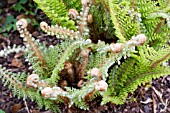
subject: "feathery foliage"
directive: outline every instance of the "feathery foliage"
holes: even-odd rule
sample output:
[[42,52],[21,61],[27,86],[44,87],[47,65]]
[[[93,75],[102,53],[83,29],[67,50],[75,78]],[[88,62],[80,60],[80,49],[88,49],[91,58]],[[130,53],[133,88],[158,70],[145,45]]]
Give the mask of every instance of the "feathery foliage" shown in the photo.
[[[170,72],[170,68],[166,66],[162,66],[164,65],[159,63],[161,62],[156,62],[160,59],[166,60],[169,57],[166,57],[166,55],[170,54],[170,48],[168,48],[157,51],[150,47],[142,47],[139,53],[139,55],[134,55],[134,57],[130,58],[124,62],[122,64],[115,73],[115,69],[113,68],[110,74],[109,81],[109,86],[108,91],[105,92],[103,100],[104,103],[110,101],[117,104],[123,104],[123,103],[126,99],[129,93],[133,93],[137,87],[148,82],[152,81],[152,79],[160,78],[161,76],[168,75]],[[107,98],[108,96],[109,98],[108,100]]]
[[46,109],[50,109],[56,112],[60,112],[59,108],[53,101],[44,99],[40,94],[39,91],[36,90],[32,88],[30,88],[25,85],[25,81],[28,76],[28,74],[24,73],[13,73],[9,71],[5,68],[2,67],[2,64],[0,67],[0,77],[4,86],[8,85],[8,88],[12,90],[13,96],[17,96],[19,98],[17,99],[23,98],[24,100],[28,98],[29,98],[33,101],[37,102],[38,106],[39,104],[40,109],[41,109],[45,106]]
[[44,1],[40,0],[34,0],[38,5],[40,9],[42,9],[47,16],[56,24],[58,24],[62,26],[64,26],[68,28],[73,29],[75,30],[74,21],[70,20],[69,19],[69,18],[66,7],[63,2],[60,1],[62,0],[42,0]]
[[12,90],[14,94],[25,99],[28,97],[37,102],[41,109],[44,105],[45,107],[59,113],[58,103],[63,103],[69,107],[76,106],[81,109],[89,110],[87,102],[92,101],[98,96],[101,95],[103,104],[110,102],[117,104],[123,104],[128,96],[129,93],[133,93],[138,87],[159,77],[170,74],[170,67],[163,65],[170,57],[170,47],[165,43],[170,39],[169,35],[170,31],[170,5],[169,0],[122,0],[80,0],[54,0],[34,0],[44,12],[56,25],[52,25],[50,26],[45,22],[40,23],[40,28],[46,33],[62,40],[61,43],[47,47],[29,34],[26,28],[28,23],[25,19],[20,19],[17,23],[17,29],[20,33],[26,43],[26,47],[24,48],[14,46],[11,48],[9,47],[0,51],[0,57],[4,57],[13,52],[24,51],[26,60],[32,65],[28,68],[34,70],[30,73],[13,73],[4,68],[0,67],[0,76],[4,84],[9,86]]

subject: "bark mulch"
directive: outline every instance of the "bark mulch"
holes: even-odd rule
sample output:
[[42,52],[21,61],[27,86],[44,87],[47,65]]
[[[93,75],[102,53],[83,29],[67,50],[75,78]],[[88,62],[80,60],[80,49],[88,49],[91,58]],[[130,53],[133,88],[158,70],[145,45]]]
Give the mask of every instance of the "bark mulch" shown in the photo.
[[[79,112],[86,113],[170,113],[170,76],[167,75],[167,76],[151,81],[151,84],[139,87],[134,93],[129,95],[129,102],[122,105],[116,105],[112,103],[108,103],[108,104],[102,106],[100,105],[101,99],[101,97],[97,97],[93,102],[89,102],[90,109],[88,111],[82,110],[79,109],[75,107],[69,108],[63,105],[60,106],[62,113],[81,113]],[[51,113],[51,111],[43,109],[40,110],[36,103],[31,101],[30,99],[26,99],[24,102],[22,99],[18,99],[17,97],[13,97],[12,91],[7,88],[9,87],[3,85],[0,78],[0,109],[4,110],[5,112],[6,113]],[[8,69],[13,72],[17,72],[24,71],[29,72],[28,68],[29,64],[24,60],[23,53],[21,52],[19,53],[13,53],[9,55],[5,58],[0,57],[0,64],[1,64]],[[1,33],[0,36],[0,50],[4,49],[5,47],[15,45],[13,44],[24,46],[22,38],[20,38],[19,33],[16,31],[11,30],[6,38]],[[34,36],[39,38],[41,42],[45,42],[47,46],[51,45],[55,45],[61,41],[53,37],[45,36],[47,35],[42,35],[42,33],[36,29],[35,28],[32,32],[33,36]],[[9,9],[10,5],[8,5],[3,9],[4,11],[0,13],[2,14],[2,18],[4,18],[8,15],[13,15],[16,17],[20,14]],[[41,11],[38,16],[43,17],[44,14]],[[35,18],[41,20],[41,19],[35,16]],[[0,25],[1,26],[3,25],[3,21]],[[170,62],[169,60],[169,64],[170,66]],[[49,21],[48,18],[47,21]]]

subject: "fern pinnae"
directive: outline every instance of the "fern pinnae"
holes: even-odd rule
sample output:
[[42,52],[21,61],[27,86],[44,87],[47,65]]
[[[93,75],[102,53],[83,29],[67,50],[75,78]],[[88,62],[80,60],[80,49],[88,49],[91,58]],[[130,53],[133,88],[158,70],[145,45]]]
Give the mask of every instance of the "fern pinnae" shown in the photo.
[[13,47],[8,46],[8,47],[3,50],[0,51],[0,57],[6,56],[5,57],[11,53],[15,52],[16,53],[20,52],[20,51],[24,52],[28,52],[27,51],[25,47],[21,47],[19,46],[13,45]]
[[115,30],[116,29],[115,33],[118,38],[120,39],[120,42],[125,42],[125,40],[122,29],[117,18],[116,19],[116,15],[115,11],[113,7],[114,7],[114,3],[110,0],[108,0],[110,11],[111,15],[110,13],[112,21],[112,22],[114,26]]
[[59,24],[60,25],[68,28],[74,30],[76,30],[75,23],[74,21],[70,20],[69,19],[67,12],[66,7],[62,1],[60,0],[48,0],[44,1],[38,0],[34,0],[38,5],[40,9],[42,9],[45,13],[55,24]]
[[19,75],[14,74],[5,70],[7,69],[5,67],[3,70],[2,66],[2,64],[0,68],[1,77],[3,82],[6,82],[6,86],[8,83],[8,81],[13,85],[16,87],[19,87],[17,88],[25,90],[26,88],[26,87],[22,85],[22,83],[16,78],[20,76],[20,72]]
[[59,79],[58,73],[64,68],[64,61],[65,63],[67,59],[68,60],[70,56],[71,56],[75,49],[76,49],[82,46],[85,46],[91,43],[91,41],[90,40],[86,40],[82,41],[84,40],[80,41],[82,40],[78,40],[74,42],[73,42],[68,49],[64,51],[63,55],[60,59],[59,61],[54,69],[50,78],[52,81],[52,83],[57,83],[57,82]]
[[[137,87],[150,81],[153,79],[159,78],[160,77],[164,75],[166,75],[170,73],[169,67],[165,67],[160,65],[160,64],[156,67],[154,69],[150,68],[151,62],[149,59],[154,57],[156,55],[158,56],[156,51],[150,51],[149,55],[145,49],[143,50],[145,51],[140,51],[140,55],[136,60],[134,59],[129,60],[124,63],[120,67],[116,73],[114,84],[114,91],[118,92],[116,93],[118,94],[114,96],[120,98],[122,101],[125,100],[128,95],[128,91],[129,92],[133,93],[134,91]],[[122,71],[125,70],[121,68],[126,67],[127,71]],[[127,66],[125,65],[128,64],[130,65]],[[121,77],[121,79],[117,78],[120,77]],[[130,63],[132,63],[132,65],[129,64]],[[166,51],[164,50],[161,52]],[[165,50],[168,51],[168,50],[169,49]],[[167,52],[163,53],[165,54]],[[132,62],[133,60],[133,64]],[[110,86],[109,88],[111,88]],[[149,57],[151,58],[148,58]],[[136,68],[133,68],[134,67]],[[121,75],[123,76],[120,76]]]
[[82,5],[80,0],[70,0],[72,1],[68,0],[63,0],[63,2],[64,2],[66,7],[68,8],[66,9],[70,9],[74,7],[76,10],[80,11],[82,6]]

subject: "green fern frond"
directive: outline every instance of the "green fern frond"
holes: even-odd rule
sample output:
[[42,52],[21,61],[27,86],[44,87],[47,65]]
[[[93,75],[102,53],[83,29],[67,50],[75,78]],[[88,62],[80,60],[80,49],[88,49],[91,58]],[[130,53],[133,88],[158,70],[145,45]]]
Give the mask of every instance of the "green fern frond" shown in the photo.
[[40,9],[42,9],[45,14],[56,24],[66,27],[70,29],[76,30],[75,26],[75,22],[71,20],[69,20],[68,14],[66,8],[66,7],[63,2],[60,1],[62,0],[42,0],[44,1],[40,0],[34,0],[38,5]]
[[32,101],[36,101],[40,108],[41,109],[45,106],[47,106],[47,109],[50,109],[55,111],[56,112],[60,112],[60,111],[59,107],[55,104],[54,103],[53,101],[44,99],[41,95],[39,91],[37,91],[34,89],[30,88],[25,85],[24,85],[28,76],[26,73],[18,73],[16,74],[9,71],[5,68],[2,68],[2,66],[0,66],[0,77],[2,81],[5,86],[7,85],[10,90],[11,88],[13,96],[17,96],[19,98],[23,98],[24,100],[27,99],[28,96]]
[[[46,109],[54,110],[54,112],[60,112],[59,107],[55,102],[67,104],[70,108],[74,104],[77,108],[88,110],[88,102],[100,95],[104,98],[101,104],[112,102],[116,104],[123,104],[129,94],[134,92],[138,87],[159,77],[170,74],[170,68],[162,63],[165,62],[170,58],[170,47],[167,47],[166,42],[169,38],[170,29],[169,26],[170,23],[169,18],[170,15],[169,0],[106,0],[81,0],[34,0],[45,13],[56,25],[49,26],[46,22],[42,22],[40,26],[43,31],[48,34],[62,39],[62,42],[54,46],[47,47],[43,44],[39,44],[39,41],[32,37],[29,33],[26,28],[28,24],[25,19],[20,19],[17,23],[17,29],[20,33],[23,40],[27,42],[26,49],[22,48],[7,48],[1,51],[0,52],[0,57],[4,57],[13,52],[24,51],[26,54],[26,60],[32,65],[29,69],[33,70],[32,74],[19,73],[17,74],[9,72],[7,69],[0,67],[0,76],[4,85],[8,85],[9,87],[18,98],[23,97],[25,100],[28,96],[32,100],[37,102],[41,109],[45,106]],[[75,15],[74,21],[69,20],[68,11],[70,8],[74,8],[71,10]],[[68,80],[67,75],[73,76],[74,82],[70,84],[70,80]],[[66,62],[70,62],[70,66],[66,66]],[[75,9],[79,11],[82,6],[80,14]],[[144,45],[141,47],[136,47],[136,46]],[[79,77],[80,74],[84,77]]]
[[112,22],[114,26],[115,31],[115,35],[119,38],[120,42],[125,42],[124,31],[123,31],[119,21],[117,18],[116,10],[121,10],[118,5],[119,4],[115,4],[114,5],[113,0],[108,0],[109,7],[110,11],[110,15],[112,20]]
[[80,10],[82,6],[81,1],[79,0],[63,0],[63,2],[64,2],[66,7],[68,8],[66,9],[72,9],[73,8],[79,11],[80,11]]
[[[113,76],[109,77],[109,88],[105,95],[104,96],[104,101],[107,102],[111,101],[116,104],[123,104],[127,97],[129,93],[133,93],[137,88],[139,86],[143,85],[148,82],[149,82],[153,79],[159,78],[162,76],[164,76],[170,74],[170,68],[168,67],[163,66],[162,62],[167,60],[170,56],[169,50],[170,48],[163,49],[158,51],[156,51],[152,48],[147,47],[143,47],[140,51],[138,56],[133,57],[135,58],[130,58],[123,63],[118,69],[115,74],[114,67],[112,70],[110,74],[111,75]],[[155,63],[156,61],[156,66],[152,67],[153,63]],[[108,100],[107,101],[107,96],[110,99]],[[115,98],[117,98],[116,100],[115,102]]]

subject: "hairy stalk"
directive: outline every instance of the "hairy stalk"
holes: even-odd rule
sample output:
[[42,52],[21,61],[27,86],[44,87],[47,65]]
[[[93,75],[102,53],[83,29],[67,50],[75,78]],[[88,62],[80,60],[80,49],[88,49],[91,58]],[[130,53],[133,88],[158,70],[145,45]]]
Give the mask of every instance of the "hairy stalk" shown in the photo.
[[21,51],[26,52],[28,51],[24,50],[27,48],[23,47],[22,47],[14,45],[12,48],[9,46],[3,50],[0,51],[0,57],[6,56],[10,54],[11,53],[16,52],[17,53]]
[[32,50],[33,52],[34,50],[34,55],[38,57],[39,61],[43,62],[42,63],[42,67],[43,65],[45,68],[46,63],[43,57],[43,56],[39,50],[37,44],[36,44],[32,41],[35,40],[35,39],[31,37],[31,35],[27,30],[26,28],[28,24],[26,20],[25,19],[21,19],[16,23],[18,31],[22,34],[20,36],[25,38],[27,43],[29,44]]
[[59,26],[56,24],[55,26],[51,26],[51,27],[45,22],[41,22],[40,24],[40,28],[45,32],[48,34],[54,36],[52,35],[56,35],[57,36],[58,34],[58,38],[66,38],[61,36],[64,35],[68,36],[70,39],[76,38],[74,39],[81,38],[81,36],[79,32],[80,31],[75,32],[72,30],[70,30],[65,27],[64,28],[60,26]]
[[[91,6],[91,2],[90,2],[86,4],[83,4],[83,9],[81,13],[80,11],[81,18],[80,16],[80,21],[78,21],[79,26],[78,29],[81,35],[82,36],[85,31],[84,31],[86,27],[87,29],[87,19],[89,11]],[[86,35],[85,33],[84,35]]]

